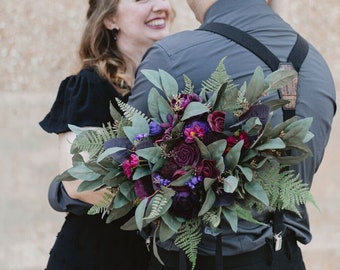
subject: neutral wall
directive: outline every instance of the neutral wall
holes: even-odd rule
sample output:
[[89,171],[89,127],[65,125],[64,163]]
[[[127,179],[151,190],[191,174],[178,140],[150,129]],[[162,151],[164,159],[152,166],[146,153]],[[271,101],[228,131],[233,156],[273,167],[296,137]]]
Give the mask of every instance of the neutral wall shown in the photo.
[[[57,136],[45,134],[39,127],[38,123],[49,109],[54,98],[60,81],[75,70],[78,42],[88,1],[16,0],[8,1],[0,0],[0,6],[0,163],[1,183],[0,190],[0,270],[36,270],[44,268],[49,250],[64,219],[64,215],[51,210],[46,199],[47,188],[51,179],[57,172]],[[314,238],[311,244],[303,248],[307,265],[309,270],[335,270],[340,257],[339,210],[340,200],[336,188],[339,183],[340,168],[339,163],[339,142],[338,137],[340,126],[338,115],[334,121],[334,129],[323,164],[316,177],[312,191],[320,206],[321,212],[311,209],[311,224]],[[339,76],[340,37],[339,33],[340,17],[340,4],[338,0],[322,1],[310,0],[288,1],[291,5],[278,10],[288,21],[317,47],[327,60],[333,73],[338,90],[340,85]],[[192,29],[198,25],[193,16],[189,11],[184,0],[172,0],[177,11],[177,16],[173,31]]]

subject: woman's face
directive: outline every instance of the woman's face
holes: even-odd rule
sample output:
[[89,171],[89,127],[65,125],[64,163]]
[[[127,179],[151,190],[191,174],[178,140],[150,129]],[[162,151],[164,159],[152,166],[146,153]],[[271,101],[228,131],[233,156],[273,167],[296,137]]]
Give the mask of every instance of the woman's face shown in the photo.
[[139,48],[148,48],[156,41],[168,35],[170,31],[171,11],[171,6],[168,0],[119,0],[117,13],[113,19],[115,26],[114,28],[118,28],[119,30],[117,38],[119,43],[122,46],[133,46]]

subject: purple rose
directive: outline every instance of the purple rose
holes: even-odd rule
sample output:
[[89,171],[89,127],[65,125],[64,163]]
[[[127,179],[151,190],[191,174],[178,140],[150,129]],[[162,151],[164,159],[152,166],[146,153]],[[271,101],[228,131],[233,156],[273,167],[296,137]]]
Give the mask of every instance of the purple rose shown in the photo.
[[200,155],[200,150],[196,143],[188,143],[182,142],[175,146],[172,151],[173,153],[173,159],[175,163],[176,163],[178,167],[189,166],[196,166],[197,162],[199,161]]
[[194,194],[190,191],[178,191],[173,198],[173,202],[171,208],[170,207],[170,212],[176,216],[181,217],[187,219],[197,216],[198,213],[200,208],[200,205],[198,196]]
[[221,111],[215,111],[211,113],[208,116],[207,120],[210,126],[211,130],[215,131],[216,132],[223,132],[224,128],[225,114],[225,112]]

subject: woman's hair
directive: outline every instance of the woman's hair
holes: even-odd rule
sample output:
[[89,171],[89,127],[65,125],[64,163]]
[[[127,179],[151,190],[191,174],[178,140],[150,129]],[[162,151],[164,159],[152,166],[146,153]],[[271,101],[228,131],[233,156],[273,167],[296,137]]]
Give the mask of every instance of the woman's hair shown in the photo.
[[[104,24],[104,19],[115,15],[117,11],[119,0],[89,0],[89,7],[87,13],[87,21],[81,40],[79,52],[80,58],[82,62],[82,68],[91,67],[95,68],[100,75],[106,79],[112,84],[118,86],[123,89],[128,88],[123,78],[119,73],[119,71],[124,71],[126,67],[125,62],[122,55],[118,49],[115,39],[115,35],[112,30],[107,29]],[[123,95],[127,90],[122,92]]]

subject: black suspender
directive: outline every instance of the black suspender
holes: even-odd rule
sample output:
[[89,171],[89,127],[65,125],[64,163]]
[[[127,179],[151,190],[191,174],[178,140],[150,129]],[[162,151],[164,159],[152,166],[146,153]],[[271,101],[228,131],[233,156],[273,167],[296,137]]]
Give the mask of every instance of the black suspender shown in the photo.
[[[298,34],[296,42],[291,51],[287,59],[287,64],[281,63],[279,59],[264,45],[256,39],[247,33],[233,26],[221,23],[209,23],[202,26],[198,30],[204,30],[216,33],[222,35],[238,44],[252,52],[258,57],[273,71],[277,70],[280,66],[282,64],[283,68],[289,68],[289,63],[291,63],[296,71],[299,72],[301,66],[309,50],[309,46],[306,40]],[[284,89],[280,89],[279,93],[280,97],[285,99],[292,100],[292,104],[283,108],[283,114],[284,120],[288,119],[295,115],[295,108],[296,90],[297,80],[292,87],[287,87]]]
[[[273,71],[274,71],[281,67],[284,68],[293,68],[299,73],[300,68],[308,53],[309,46],[306,40],[298,34],[296,42],[289,55],[286,63],[282,63],[268,48],[256,39],[247,33],[230,25],[219,23],[209,23],[202,26],[197,30],[204,30],[216,33],[222,35],[252,52],[258,57]],[[283,119],[286,120],[295,115],[295,107],[297,84],[297,80],[289,86],[279,90],[279,97],[294,101],[290,105],[283,109]],[[273,218],[273,234],[280,237],[283,230],[283,211],[275,211]],[[221,237],[216,238],[216,269],[220,269],[223,265],[222,254],[222,248]]]

